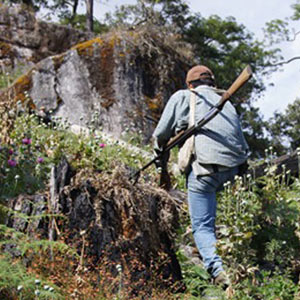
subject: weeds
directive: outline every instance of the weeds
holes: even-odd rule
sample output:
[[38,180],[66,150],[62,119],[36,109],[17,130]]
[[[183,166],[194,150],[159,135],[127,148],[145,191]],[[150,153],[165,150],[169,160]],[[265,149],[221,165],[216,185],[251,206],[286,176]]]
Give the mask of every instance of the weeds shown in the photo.
[[[6,205],[7,201],[19,195],[33,195],[47,187],[51,167],[59,162],[62,157],[66,156],[74,169],[99,173],[112,171],[117,162],[132,168],[139,168],[148,160],[139,153],[134,153],[122,146],[120,141],[109,141],[90,125],[89,135],[83,134],[76,135],[68,131],[69,124],[57,117],[47,124],[43,124],[38,116],[24,113],[17,117],[13,128],[10,132],[10,144],[2,142],[0,150],[0,224],[1,249],[5,252],[0,257],[0,295],[6,299],[60,299],[64,297],[78,299],[127,299],[131,286],[129,280],[134,272],[140,272],[142,266],[135,265],[134,256],[130,254],[131,268],[126,268],[122,261],[118,262],[113,266],[103,260],[99,268],[91,269],[91,264],[84,255],[80,256],[65,244],[67,237],[62,235],[57,242],[45,240],[40,237],[26,234],[3,225],[12,212]],[[299,255],[300,241],[299,201],[300,181],[296,178],[292,178],[286,169],[280,176],[274,174],[275,167],[269,164],[263,177],[257,179],[250,176],[243,178],[237,177],[233,184],[227,183],[218,198],[218,212],[217,224],[219,239],[218,249],[233,279],[235,293],[232,299],[294,299],[298,292],[297,284],[300,267],[300,259]],[[170,291],[161,291],[159,286],[153,286],[151,295],[145,294],[150,299],[196,299],[214,290],[207,273],[199,266],[191,265],[181,252],[177,252],[183,273],[183,281],[186,287],[186,292],[174,294]],[[39,218],[47,221],[52,216],[45,210],[40,216],[32,217],[13,211],[15,222],[30,224]],[[184,190],[184,178],[180,176],[172,176],[174,185]],[[183,212],[181,234],[189,225],[187,214]],[[136,289],[142,291],[145,286],[151,282],[137,282]],[[138,136],[128,137],[128,142],[139,145]],[[9,254],[8,245],[12,245],[19,257]],[[142,292],[137,295],[132,295],[130,299],[143,299]],[[148,170],[148,181],[155,172],[153,168]],[[176,150],[171,156],[171,160],[175,160]],[[39,286],[35,281],[38,277],[41,282]],[[275,155],[269,149],[267,155]],[[55,255],[49,255],[50,248]],[[154,268],[152,276],[158,270]],[[27,262],[24,266],[24,257]]]

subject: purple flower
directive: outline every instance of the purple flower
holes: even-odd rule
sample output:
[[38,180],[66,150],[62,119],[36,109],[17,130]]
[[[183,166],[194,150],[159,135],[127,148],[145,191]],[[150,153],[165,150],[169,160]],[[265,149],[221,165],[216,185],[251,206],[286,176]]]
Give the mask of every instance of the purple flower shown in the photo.
[[22,143],[26,145],[30,145],[31,143],[31,139],[29,138],[24,138],[23,140],[22,138]]
[[11,155],[15,152],[14,151],[13,149],[9,149],[8,153]]
[[44,158],[40,157],[37,158],[37,163],[41,164],[42,163],[44,162]]
[[106,144],[102,143],[101,144],[100,142],[99,147],[102,148],[106,147]]
[[15,167],[17,164],[17,162],[13,159],[9,159],[7,162],[10,167]]

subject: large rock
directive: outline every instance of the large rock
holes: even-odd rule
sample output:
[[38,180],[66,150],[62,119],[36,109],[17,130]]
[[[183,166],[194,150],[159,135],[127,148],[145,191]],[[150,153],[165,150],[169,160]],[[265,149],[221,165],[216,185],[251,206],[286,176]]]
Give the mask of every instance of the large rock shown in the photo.
[[167,100],[172,93],[184,86],[185,73],[188,68],[188,58],[181,54],[171,45],[166,44],[165,37],[143,28],[138,31],[121,31],[108,34],[77,45],[65,53],[44,59],[34,66],[29,72],[18,79],[10,88],[0,95],[0,101],[7,98],[13,99],[13,103],[20,101],[24,103],[29,103],[32,108],[38,111],[42,109],[54,116],[58,116],[72,124],[84,126],[91,121],[92,117],[96,118],[94,125],[118,137],[127,130],[144,137],[147,142],[156,124],[152,120],[157,120]]
[[[98,285],[97,273],[102,274],[105,268],[107,276],[118,277],[118,265],[122,267],[124,279],[123,287],[129,294],[136,295],[140,293],[151,295],[153,288],[163,288],[172,286],[176,283],[176,289],[183,287],[180,281],[182,279],[180,266],[175,254],[175,239],[179,224],[179,212],[182,201],[176,196],[172,196],[165,191],[150,185],[139,183],[135,186],[129,181],[127,172],[124,168],[117,166],[111,174],[97,174],[87,170],[82,170],[76,174],[71,169],[68,163],[65,159],[51,171],[50,192],[43,195],[29,196],[23,195],[9,201],[9,206],[17,214],[7,220],[7,225],[32,237],[43,237],[52,240],[60,240],[71,246],[85,258],[82,267],[95,273],[95,285]],[[13,245],[7,245],[7,250],[13,255],[19,255],[14,249]],[[113,291],[118,288],[118,281],[112,280],[111,287]]]
[[16,67],[20,64],[36,63],[42,59],[65,51],[79,42],[90,39],[92,35],[88,33],[73,29],[73,28],[56,24],[44,22],[36,18],[33,12],[30,11],[19,5],[10,6],[10,7],[0,4],[0,67]]

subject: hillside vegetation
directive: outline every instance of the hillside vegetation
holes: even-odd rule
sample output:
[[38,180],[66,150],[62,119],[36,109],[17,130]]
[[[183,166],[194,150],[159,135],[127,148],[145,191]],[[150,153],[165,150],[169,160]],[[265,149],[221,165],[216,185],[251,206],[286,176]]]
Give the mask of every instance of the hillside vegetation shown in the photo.
[[[2,299],[113,299],[146,299],[163,299],[198,299],[205,294],[218,292],[221,300],[224,295],[213,287],[206,272],[198,265],[193,265],[181,249],[181,244],[193,245],[192,239],[187,229],[189,225],[186,204],[180,204],[180,224],[176,237],[177,257],[180,262],[185,289],[151,287],[151,292],[144,287],[152,282],[144,282],[135,292],[135,296],[131,295],[125,282],[133,270],[122,268],[121,263],[114,266],[117,271],[112,271],[109,261],[91,265],[65,234],[61,234],[55,242],[37,233],[27,234],[10,227],[7,221],[34,223],[38,219],[48,219],[53,217],[47,209],[37,216],[29,217],[7,206],[10,201],[20,195],[36,195],[49,188],[50,169],[64,157],[71,163],[72,168],[81,174],[80,181],[86,177],[109,183],[118,168],[139,168],[148,161],[138,153],[134,153],[119,145],[118,141],[108,142],[90,126],[90,136],[76,135],[69,132],[67,123],[56,119],[55,123],[43,124],[35,115],[24,113],[17,117],[6,143],[2,142],[0,152],[1,241],[0,270],[0,294]],[[232,299],[297,299],[300,264],[299,253],[300,224],[299,220],[300,200],[299,195],[300,183],[298,178],[292,178],[288,171],[275,176],[275,166],[269,165],[262,178],[236,178],[234,185],[227,183],[224,190],[219,196],[218,232],[220,240],[218,250],[224,259],[234,284]],[[152,168],[140,178],[140,185],[149,184],[156,189],[156,170]],[[172,177],[173,185],[184,191],[183,177]],[[63,232],[67,216],[56,216],[65,222],[58,222],[58,230]],[[266,161],[272,156],[272,149],[266,149]],[[127,135],[127,140],[138,144],[137,140]],[[119,176],[129,176],[126,172]]]

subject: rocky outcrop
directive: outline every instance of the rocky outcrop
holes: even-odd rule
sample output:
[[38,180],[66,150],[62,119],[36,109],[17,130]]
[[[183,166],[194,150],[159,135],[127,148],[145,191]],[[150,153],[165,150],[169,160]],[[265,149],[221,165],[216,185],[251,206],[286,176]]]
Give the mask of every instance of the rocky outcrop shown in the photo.
[[19,5],[9,7],[2,4],[0,4],[0,67],[15,67],[21,64],[26,65],[30,63],[33,64],[49,56],[64,52],[72,46],[80,42],[87,40],[91,38],[91,34],[76,30],[70,27],[45,22],[37,19],[33,13]]
[[10,88],[0,95],[0,101],[9,98],[12,102],[29,103],[30,107],[38,111],[42,110],[52,116],[61,117],[64,121],[83,126],[91,125],[111,134],[116,137],[120,137],[124,132],[129,130],[133,134],[143,136],[145,141],[148,141],[156,124],[152,120],[157,120],[167,100],[172,93],[184,86],[185,72],[188,68],[187,59],[176,50],[174,46],[156,32],[151,32],[147,27],[138,31],[121,31],[108,34],[77,45],[64,53],[44,59],[34,66],[29,72],[18,79]]
[[[76,174],[64,158],[51,172],[50,192],[43,195],[29,196],[24,195],[10,201],[9,205],[14,213],[13,217],[8,218],[7,225],[32,237],[41,237],[55,241],[63,241],[73,248],[85,258],[82,267],[96,273],[104,266],[113,278],[118,276],[117,265],[121,267],[124,273],[123,287],[133,295],[144,292],[150,296],[153,288],[162,287],[172,287],[177,282],[176,289],[180,287],[181,271],[175,253],[175,238],[179,223],[179,210],[182,203],[179,196],[172,196],[165,191],[153,186],[138,183],[135,187],[128,179],[127,171],[121,167],[116,167],[112,174],[96,174],[86,170],[82,170]],[[8,245],[7,251],[10,251],[12,255],[18,255],[14,251],[12,245]]]

